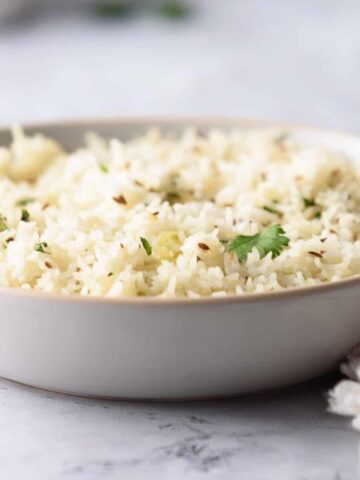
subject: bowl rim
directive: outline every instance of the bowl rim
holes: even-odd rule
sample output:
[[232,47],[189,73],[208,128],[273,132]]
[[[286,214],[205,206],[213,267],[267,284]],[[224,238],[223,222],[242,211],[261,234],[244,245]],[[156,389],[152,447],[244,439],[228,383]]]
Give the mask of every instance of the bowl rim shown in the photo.
[[[205,296],[193,298],[181,297],[109,297],[97,295],[79,295],[63,293],[55,293],[24,289],[20,287],[10,287],[0,286],[0,296],[7,296],[33,299],[38,300],[57,301],[81,303],[94,303],[98,304],[123,305],[136,307],[147,306],[178,306],[212,304],[237,304],[279,300],[285,298],[296,298],[303,295],[312,295],[330,292],[334,290],[342,290],[360,284],[360,274],[348,278],[310,286],[296,287],[269,292],[262,292],[246,293],[239,295],[234,294],[225,296],[213,297]],[[132,116],[81,117],[65,119],[55,119],[21,123],[21,127],[25,130],[39,130],[40,134],[42,129],[68,127],[74,126],[89,128],[93,125],[95,130],[98,125],[125,124],[137,125],[147,123],[149,127],[154,126],[166,127],[167,125],[194,126],[198,124],[215,128],[216,123],[223,125],[249,129],[264,128],[284,129],[292,131],[304,130],[322,134],[341,136],[353,141],[360,141],[360,135],[354,133],[331,128],[316,127],[308,124],[294,123],[280,120],[238,117],[230,116],[200,116],[146,115],[142,116],[130,115]],[[1,124],[0,133],[10,133],[10,126]]]

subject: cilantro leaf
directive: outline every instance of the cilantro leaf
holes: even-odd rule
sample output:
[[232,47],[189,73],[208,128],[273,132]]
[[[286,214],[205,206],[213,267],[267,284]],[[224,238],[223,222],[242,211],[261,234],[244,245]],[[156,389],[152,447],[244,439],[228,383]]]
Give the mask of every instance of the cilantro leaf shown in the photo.
[[263,210],[273,214],[275,214],[279,216],[283,216],[283,213],[277,209],[269,206],[266,206],[262,207]]
[[35,244],[34,249],[36,251],[42,253],[49,253],[45,251],[45,247],[46,249],[48,246],[47,242],[43,242]]
[[314,200],[309,198],[303,197],[303,199],[304,207],[307,208],[312,206],[316,206],[316,204]]
[[280,254],[283,248],[289,244],[289,238],[285,236],[285,232],[280,225],[272,225],[261,232],[257,234],[248,236],[246,235],[239,235],[233,239],[227,248],[228,251],[236,253],[237,256],[240,262],[245,262],[249,253],[251,252],[254,247],[257,248],[261,258],[265,257],[270,251],[272,254],[272,258],[274,258]]
[[150,256],[152,253],[152,248],[150,244],[146,238],[140,237],[141,242],[148,256]]
[[107,2],[102,3],[95,6],[95,14],[99,17],[106,19],[114,19],[126,17],[132,13],[133,7],[130,2],[107,1]]
[[21,216],[21,221],[28,222],[30,218],[30,214],[29,213],[26,209],[22,209]]
[[101,163],[99,165],[100,170],[104,173],[108,173],[109,171],[108,167],[105,164]]
[[8,224],[7,226],[6,220],[4,216],[0,214],[0,232],[2,232],[8,229]]
[[159,13],[164,17],[171,19],[178,19],[186,17],[189,13],[189,8],[179,0],[166,0],[161,3],[159,9]]
[[16,204],[18,206],[25,206],[36,201],[36,199],[32,197],[26,197],[28,198],[24,198],[17,201]]
[[178,193],[174,192],[168,192],[165,197],[165,201],[169,202],[170,205],[174,205],[175,203],[179,203],[181,199],[181,197]]

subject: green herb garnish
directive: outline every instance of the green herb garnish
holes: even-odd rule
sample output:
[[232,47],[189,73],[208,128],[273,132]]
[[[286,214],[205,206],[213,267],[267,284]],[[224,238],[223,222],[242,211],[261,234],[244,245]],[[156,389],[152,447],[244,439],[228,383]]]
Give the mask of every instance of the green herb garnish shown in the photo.
[[164,200],[168,202],[169,202],[170,205],[172,205],[179,202],[181,200],[181,196],[178,193],[174,192],[168,192]]
[[[303,201],[305,208],[311,207],[315,207],[320,208],[313,199],[308,199],[310,198],[303,197]],[[312,217],[312,219],[320,219],[322,214],[321,211],[317,211]]]
[[262,209],[270,213],[275,214],[279,216],[282,216],[283,214],[282,212],[275,208],[267,206],[261,207],[264,208]]
[[109,277],[113,276],[113,272],[109,272],[107,276]]
[[99,167],[102,172],[106,173],[110,172],[109,171],[108,167],[104,164],[100,163],[102,164],[99,164]]
[[43,242],[35,244],[34,249],[36,251],[42,253],[49,253],[45,251],[45,247],[46,249],[48,246],[47,242]]
[[140,237],[140,238],[142,245],[146,252],[149,257],[152,253],[152,248],[150,244],[146,238]]
[[312,199],[308,199],[310,198],[303,197],[303,201],[305,208],[312,207],[312,206],[316,206],[316,204],[314,200]]
[[26,209],[22,209],[21,216],[21,221],[28,222],[30,218],[30,214],[29,213]]
[[133,5],[131,5],[129,1],[119,0],[121,1],[110,1],[96,5],[95,10],[95,14],[100,17],[106,19],[115,19],[127,17],[131,13],[133,9]]
[[185,4],[179,0],[164,0],[159,7],[159,13],[163,16],[167,18],[174,19],[178,19],[183,18],[187,16],[189,12],[189,10]]
[[0,214],[0,232],[2,232],[8,229],[8,224],[7,226],[6,220],[4,216]]
[[246,261],[248,255],[254,247],[258,250],[261,258],[265,257],[270,251],[272,254],[272,259],[279,255],[284,247],[289,245],[289,238],[285,236],[285,232],[280,225],[272,225],[261,232],[257,234],[248,236],[242,235],[235,237],[227,247],[227,250],[236,254],[240,262]]
[[17,201],[16,205],[19,206],[25,206],[36,201],[36,199],[31,197],[27,197],[29,198],[24,198]]

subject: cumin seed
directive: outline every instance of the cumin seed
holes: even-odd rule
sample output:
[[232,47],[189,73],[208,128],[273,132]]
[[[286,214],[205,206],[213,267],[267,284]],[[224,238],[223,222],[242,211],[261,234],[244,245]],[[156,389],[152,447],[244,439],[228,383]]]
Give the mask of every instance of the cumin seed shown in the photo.
[[[322,254],[314,251],[308,251],[309,254],[318,258],[322,258]],[[322,252],[324,252],[323,250]]]
[[124,196],[123,195],[119,195],[119,196],[112,197],[115,202],[117,203],[126,205],[127,203],[127,202]]

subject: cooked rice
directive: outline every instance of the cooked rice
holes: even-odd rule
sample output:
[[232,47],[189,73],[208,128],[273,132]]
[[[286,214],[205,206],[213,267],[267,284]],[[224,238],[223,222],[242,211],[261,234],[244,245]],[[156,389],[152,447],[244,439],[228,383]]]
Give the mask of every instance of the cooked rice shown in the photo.
[[[360,175],[347,159],[336,153],[312,146],[298,145],[280,132],[240,131],[229,132],[213,131],[205,136],[189,129],[179,138],[164,136],[155,128],[140,138],[125,142],[117,139],[106,141],[93,134],[86,136],[86,146],[68,154],[54,141],[39,135],[28,137],[16,127],[12,146],[0,149],[0,211],[7,228],[0,233],[0,285],[60,293],[117,297],[142,296],[180,297],[222,296],[252,292],[265,292],[338,280],[360,274]],[[255,247],[244,262],[240,262],[235,253],[229,252],[221,240],[231,240],[238,235],[253,235],[274,224],[281,225],[290,242],[275,259],[270,252],[262,259]],[[140,238],[148,242],[152,252],[149,256]]]

